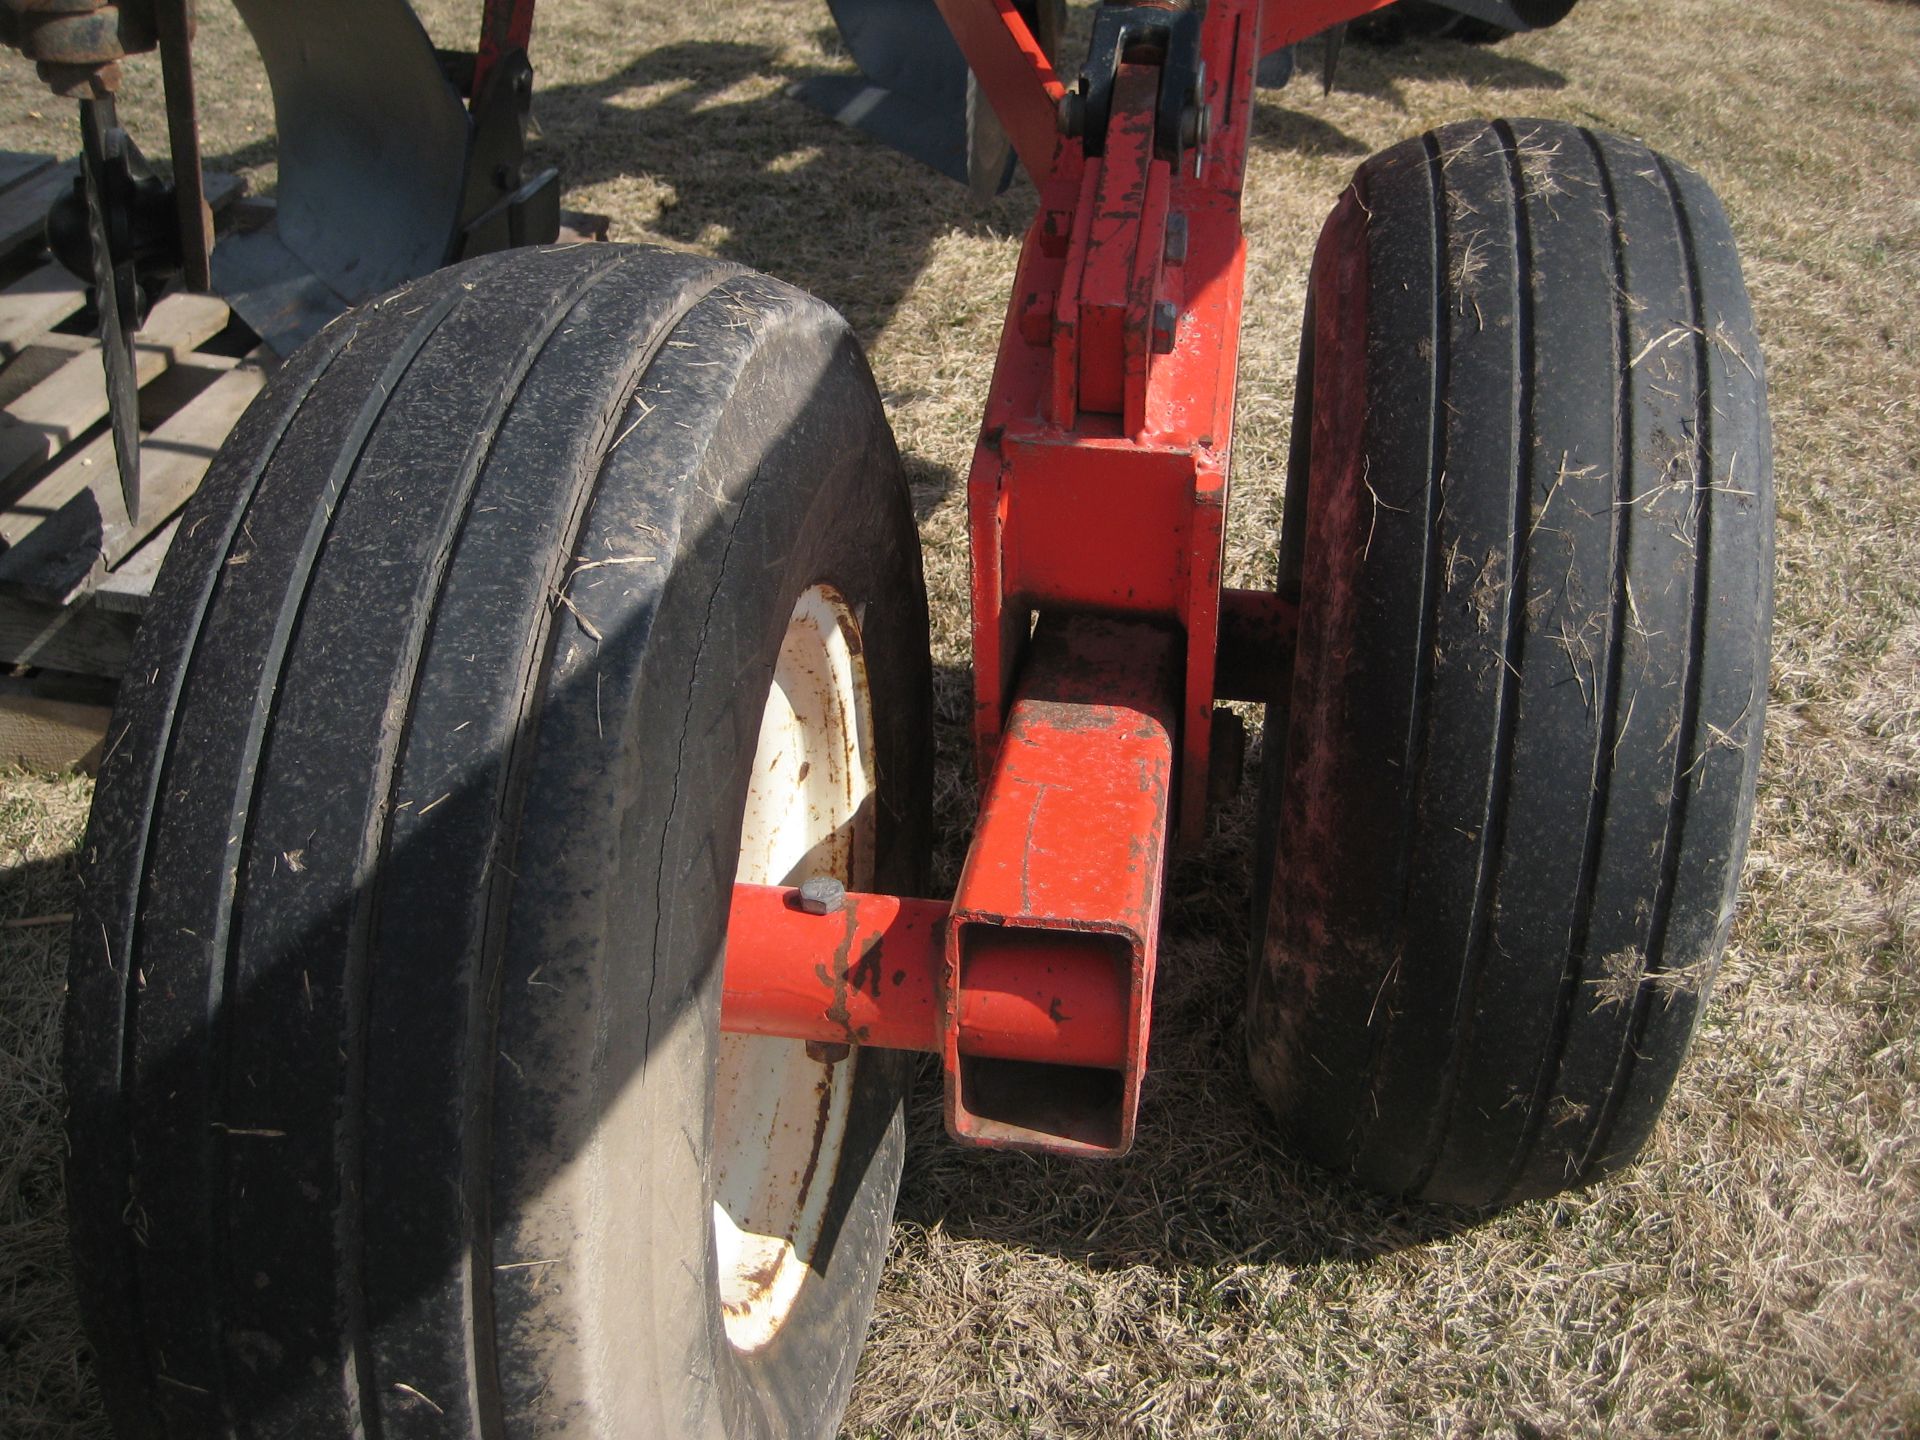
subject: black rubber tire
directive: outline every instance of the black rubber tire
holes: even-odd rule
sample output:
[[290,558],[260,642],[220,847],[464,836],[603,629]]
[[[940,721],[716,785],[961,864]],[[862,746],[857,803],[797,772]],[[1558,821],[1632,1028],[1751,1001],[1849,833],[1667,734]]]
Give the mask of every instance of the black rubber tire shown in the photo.
[[[1517,32],[1511,27],[1459,12],[1432,0],[1400,0],[1396,3],[1355,22],[1363,38],[1377,45],[1392,45],[1411,39],[1449,39],[1472,44],[1496,43]],[[1577,0],[1513,0],[1513,8],[1529,29],[1549,28],[1567,17]]]
[[1462,26],[1476,23],[1458,12],[1428,0],[1397,0],[1392,4],[1352,22],[1356,38],[1378,46],[1389,47],[1417,40],[1454,38]]
[[286,365],[241,422],[184,519],[125,680],[86,842],[67,1011],[71,1218],[79,1291],[110,1409],[122,1436],[828,1435],[844,1406],[884,1253],[903,1146],[901,1056],[858,1052],[845,1160],[834,1177],[816,1266],[785,1329],[751,1357],[730,1348],[713,1291],[712,1080],[725,919],[762,702],[796,594],[824,581],[862,618],[878,770],[876,886],[919,894],[928,850],[930,674],[918,539],[889,429],[860,349],[837,314],[796,290],[725,264],[645,247],[583,246],[494,255],[436,274],[340,319]]
[[1324,229],[1315,262],[1287,509],[1305,528],[1282,540],[1283,573],[1303,566],[1298,649],[1266,734],[1253,966],[1248,1040],[1255,1079],[1286,1130],[1309,1155],[1387,1192],[1479,1206],[1554,1192],[1625,1164],[1644,1144],[1692,1037],[1728,927],[1753,804],[1771,612],[1772,495],[1764,378],[1734,244],[1719,204],[1699,177],[1636,143],[1554,122],[1453,125],[1364,163]]

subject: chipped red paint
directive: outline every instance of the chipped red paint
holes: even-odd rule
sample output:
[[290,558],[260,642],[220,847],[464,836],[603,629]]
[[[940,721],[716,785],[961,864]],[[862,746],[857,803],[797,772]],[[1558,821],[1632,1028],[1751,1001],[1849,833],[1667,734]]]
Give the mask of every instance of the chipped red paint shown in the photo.
[[821,916],[800,910],[795,888],[741,884],[735,886],[730,911],[721,1028],[734,1032],[913,1050],[933,1050],[937,1011],[933,990],[948,905],[938,901],[849,893],[844,910]]
[[[1130,614],[1170,622],[1187,635],[1179,718],[1179,835],[1192,844],[1204,836],[1208,742],[1245,250],[1239,222],[1239,198],[1257,55],[1258,0],[1221,0],[1207,9],[1201,39],[1210,139],[1177,170],[1153,153],[1158,67],[1131,61],[1120,68],[1102,157],[1056,166],[1041,183],[1041,208],[1024,245],[969,487],[976,689],[975,736],[980,776],[991,774],[1034,613]],[[1171,349],[1154,345],[1155,309],[1172,306]],[[1184,253],[1168,254],[1169,225],[1184,227]]]
[[1101,164],[1089,170],[1080,210],[1087,222],[1075,228],[1056,311],[1056,328],[1076,334],[1077,343],[1055,347],[1051,413],[1055,423],[1071,426],[1078,410],[1122,417],[1122,433],[1137,433],[1144,428],[1144,399],[1149,333],[1166,227],[1168,163],[1153,157],[1154,120],[1160,72],[1151,65],[1121,64],[1114,86],[1114,111]]
[[[1041,621],[1009,719],[952,910],[941,990],[947,1129],[963,1142],[1077,1155],[1118,1155],[1130,1148],[1145,1062],[1174,766],[1173,736],[1179,672],[1176,637],[1168,626],[1075,616]],[[964,1021],[982,994],[1042,991],[1042,978],[1101,998],[1123,1041],[1122,1065],[1107,1081],[1083,1073],[1063,1053],[1043,1058],[1052,1063],[1016,1073],[967,1052]]]

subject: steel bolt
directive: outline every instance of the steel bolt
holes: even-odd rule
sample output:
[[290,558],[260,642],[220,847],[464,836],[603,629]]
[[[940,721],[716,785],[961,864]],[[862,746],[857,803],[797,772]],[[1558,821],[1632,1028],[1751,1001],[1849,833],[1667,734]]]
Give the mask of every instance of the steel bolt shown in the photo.
[[1182,147],[1192,153],[1192,174],[1196,179],[1201,174],[1206,146],[1211,134],[1211,111],[1207,105],[1195,102],[1182,113],[1180,138]]
[[798,906],[805,913],[816,915],[827,915],[841,912],[845,908],[846,892],[842,882],[832,876],[815,876],[805,881],[798,889]]
[[1159,301],[1154,305],[1152,320],[1152,348],[1155,353],[1163,354],[1170,353],[1174,347],[1178,316],[1175,306],[1170,301]]

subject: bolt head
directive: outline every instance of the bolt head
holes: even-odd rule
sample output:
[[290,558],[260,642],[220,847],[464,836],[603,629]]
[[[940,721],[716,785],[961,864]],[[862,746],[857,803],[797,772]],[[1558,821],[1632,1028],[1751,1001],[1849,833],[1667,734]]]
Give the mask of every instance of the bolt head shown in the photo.
[[845,909],[846,895],[844,886],[838,879],[828,876],[816,876],[808,879],[799,887],[797,898],[799,908],[806,913],[817,915],[826,915],[840,912]]

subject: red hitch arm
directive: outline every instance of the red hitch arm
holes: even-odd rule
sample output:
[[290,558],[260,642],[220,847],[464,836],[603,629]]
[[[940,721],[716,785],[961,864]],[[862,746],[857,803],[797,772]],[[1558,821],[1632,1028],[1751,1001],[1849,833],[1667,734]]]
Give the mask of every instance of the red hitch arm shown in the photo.
[[476,101],[487,94],[486,83],[491,73],[504,57],[516,51],[525,52],[529,46],[537,0],[484,0],[480,40],[477,50],[470,99]]

